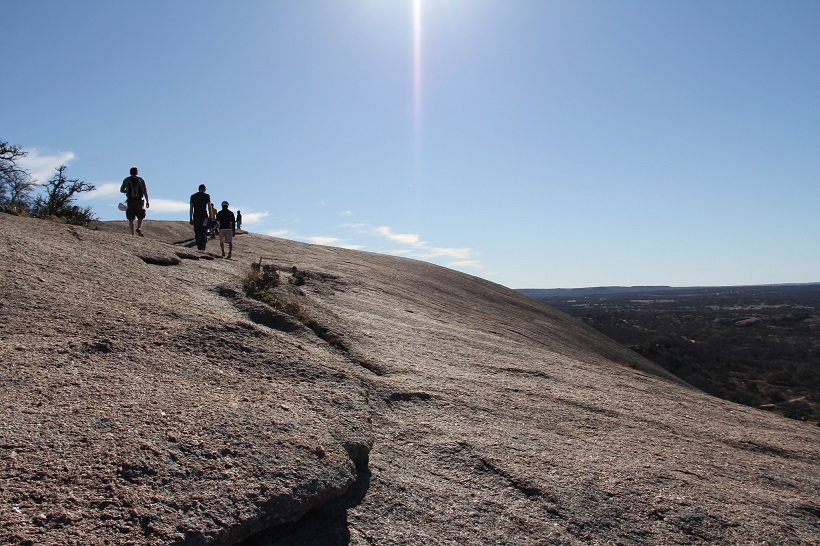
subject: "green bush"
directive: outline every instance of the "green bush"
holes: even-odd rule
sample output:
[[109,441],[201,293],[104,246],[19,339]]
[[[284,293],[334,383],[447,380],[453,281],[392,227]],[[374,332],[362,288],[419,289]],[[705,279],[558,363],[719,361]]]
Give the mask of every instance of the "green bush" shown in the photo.
[[[295,297],[283,303],[270,291],[281,285],[281,277],[275,267],[271,265],[261,265],[257,263],[253,263],[250,270],[246,274],[243,284],[247,296],[262,302],[277,310],[290,315],[309,328],[314,329],[318,323],[309,316],[304,308]],[[303,285],[307,273],[299,272],[303,274],[298,277]],[[293,276],[290,281],[299,286],[298,282],[292,282]]]

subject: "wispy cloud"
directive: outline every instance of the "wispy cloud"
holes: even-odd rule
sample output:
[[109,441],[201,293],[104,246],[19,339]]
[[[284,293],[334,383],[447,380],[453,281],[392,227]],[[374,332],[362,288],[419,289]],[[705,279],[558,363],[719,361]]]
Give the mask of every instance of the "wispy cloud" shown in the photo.
[[100,183],[94,184],[95,188],[94,190],[80,195],[83,200],[95,200],[110,199],[116,195],[118,199],[122,195],[119,190],[120,190],[121,183],[112,182],[110,183]]
[[431,258],[438,257],[442,257],[442,256],[456,259],[465,260],[469,259],[473,254],[474,250],[467,248],[452,248],[432,247],[424,253]]
[[382,236],[392,241],[416,247],[424,247],[425,245],[418,234],[406,234],[394,233],[390,227],[383,226],[373,228],[375,234]]
[[[262,212],[242,212],[242,222],[243,226],[248,225],[252,225],[261,221],[261,220],[269,215],[269,211]],[[272,235],[275,236],[282,236],[280,235]]]
[[36,148],[26,149],[27,155],[18,161],[19,166],[29,172],[34,180],[41,184],[45,182],[55,174],[55,168],[69,163],[76,158],[73,152],[64,152],[48,153],[42,152]]
[[274,237],[285,238],[290,237],[294,234],[288,230],[268,230],[264,234]]
[[[316,244],[356,250],[364,250],[368,249],[393,255],[428,261],[435,261],[443,265],[455,268],[481,270],[484,266],[478,258],[475,250],[465,247],[450,247],[434,246],[422,239],[421,234],[411,233],[400,233],[388,226],[375,226],[364,223],[346,223],[337,227],[359,236],[364,236],[387,241],[390,248],[379,248],[379,243],[366,245],[353,242],[349,239],[360,238],[329,235],[304,235],[288,230],[270,230],[265,233],[269,235]],[[346,211],[341,214],[347,217]]]
[[183,201],[173,200],[158,198],[149,199],[150,205],[150,210],[157,213],[179,213],[190,212],[190,203]]
[[483,269],[483,266],[479,260],[463,260],[461,261],[450,262],[448,265],[452,267],[468,268],[477,269]]
[[389,254],[409,257],[424,260],[433,260],[439,258],[448,258],[455,260],[446,265],[454,267],[480,269],[483,267],[480,260],[476,259],[474,249],[462,247],[453,248],[447,247],[431,246],[428,242],[423,240],[419,234],[411,233],[398,233],[388,226],[372,226],[360,223],[346,224],[340,226],[359,234],[384,238],[393,243],[398,243],[406,248],[394,248],[387,251]]
[[305,241],[320,245],[334,245],[338,243],[342,242],[342,240],[336,237],[320,236],[312,236],[304,238]]

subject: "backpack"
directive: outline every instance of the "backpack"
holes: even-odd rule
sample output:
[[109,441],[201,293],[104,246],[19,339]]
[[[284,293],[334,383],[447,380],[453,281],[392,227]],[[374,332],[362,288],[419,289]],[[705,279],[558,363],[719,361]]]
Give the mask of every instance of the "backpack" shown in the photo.
[[128,198],[139,199],[143,198],[144,190],[144,186],[142,181],[139,177],[131,176],[128,181],[126,195]]

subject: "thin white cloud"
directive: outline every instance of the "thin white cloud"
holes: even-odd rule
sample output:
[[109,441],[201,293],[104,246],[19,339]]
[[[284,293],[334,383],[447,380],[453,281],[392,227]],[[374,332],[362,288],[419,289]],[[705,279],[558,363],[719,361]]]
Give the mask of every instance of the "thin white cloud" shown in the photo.
[[457,267],[479,269],[483,269],[482,264],[477,260],[463,260],[461,261],[452,262],[448,264],[451,267]]
[[265,216],[266,218],[269,214],[268,210],[263,212],[242,212],[242,222],[243,226],[247,225],[251,225],[260,222]]
[[469,259],[473,255],[473,250],[468,248],[450,248],[432,247],[425,254],[430,257],[439,257],[443,256],[456,259],[463,260]]
[[[106,183],[94,184],[95,190],[81,194],[81,198],[87,200],[94,200],[109,199],[114,196],[121,197],[120,191],[121,183],[113,182],[111,183]],[[123,200],[124,196],[122,196]]]
[[[388,226],[375,226],[359,223],[351,223],[338,226],[358,234],[385,239],[394,244],[394,248],[375,250],[387,254],[429,261],[449,259],[448,267],[473,269],[480,270],[484,267],[473,249],[462,247],[455,248],[432,246],[417,234],[407,233],[397,233]],[[304,236],[288,230],[270,230],[265,233],[272,236],[287,238],[316,244],[356,250],[366,250],[366,245],[352,244],[340,237],[319,235],[311,236]]]
[[28,155],[18,160],[18,165],[25,170],[29,172],[34,180],[38,183],[42,184],[51,178],[56,173],[55,169],[60,166],[66,165],[77,157],[73,152],[65,152],[47,153],[41,152],[36,148],[31,148],[26,150]]
[[394,233],[390,227],[384,226],[374,228],[375,233],[384,237],[392,241],[417,247],[424,247],[426,243],[423,242],[418,234],[404,234]]
[[354,213],[353,212],[349,210],[346,210],[341,212],[341,215],[346,217],[350,217],[354,215]]
[[190,202],[165,199],[158,198],[160,199],[149,199],[150,207],[150,211],[160,213],[173,213],[190,212]]
[[292,236],[292,232],[291,232],[287,230],[269,230],[265,232],[265,234],[274,237],[284,238],[287,237]]
[[370,226],[365,224],[355,223],[341,226],[360,234],[381,237],[385,238],[394,243],[399,243],[410,248],[392,249],[386,252],[393,255],[404,256],[424,260],[432,260],[438,258],[448,258],[456,260],[450,264],[454,267],[467,267],[479,269],[483,267],[480,261],[475,258],[475,250],[468,248],[459,248],[437,247],[430,246],[428,242],[423,240],[420,235],[409,233],[397,233],[387,226]]
[[338,237],[318,236],[312,236],[304,238],[304,240],[315,244],[322,245],[333,245],[342,241]]

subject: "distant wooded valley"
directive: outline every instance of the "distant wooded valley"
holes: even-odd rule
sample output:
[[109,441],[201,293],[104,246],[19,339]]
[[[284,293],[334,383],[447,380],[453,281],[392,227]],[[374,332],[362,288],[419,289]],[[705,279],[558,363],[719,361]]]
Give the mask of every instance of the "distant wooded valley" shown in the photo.
[[580,319],[606,335],[627,346],[705,392],[725,399],[779,413],[791,418],[820,423],[820,284],[693,288],[652,287],[549,290],[522,290],[520,291]]

